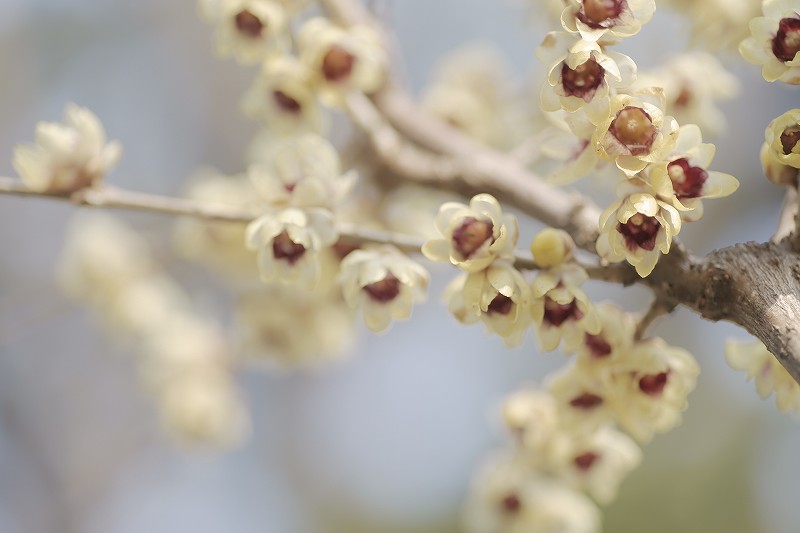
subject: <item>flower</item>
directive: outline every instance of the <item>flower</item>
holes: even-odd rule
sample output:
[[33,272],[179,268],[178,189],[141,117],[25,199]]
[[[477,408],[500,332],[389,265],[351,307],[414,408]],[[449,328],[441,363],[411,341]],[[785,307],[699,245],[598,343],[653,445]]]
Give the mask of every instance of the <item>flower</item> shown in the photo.
[[545,157],[564,162],[549,174],[548,181],[556,185],[562,185],[571,183],[587,175],[605,162],[599,158],[591,141],[596,128],[584,113],[577,112],[570,115],[554,112],[548,113],[548,117],[554,124],[554,130],[540,145],[541,152]]
[[345,301],[352,309],[362,309],[366,326],[372,331],[381,332],[388,328],[392,320],[404,320],[410,317],[413,303],[424,300],[429,277],[427,271],[392,246],[378,246],[371,248],[351,251],[342,261],[339,278]]
[[353,315],[337,293],[326,293],[303,291],[279,283],[266,285],[257,290],[248,291],[237,303],[236,318],[236,327],[241,343],[238,352],[240,358],[249,363],[255,363],[273,370],[301,370],[318,367],[346,358],[354,341]]
[[465,532],[470,533],[496,533],[500,532],[517,533],[600,533],[600,511],[587,497],[561,483],[530,471],[521,458],[510,455],[502,455],[489,460],[474,481],[470,496],[465,507]]
[[567,350],[577,352],[576,364],[586,372],[592,375],[607,378],[623,363],[630,357],[630,348],[632,344],[635,330],[635,322],[633,317],[614,304],[610,303],[600,303],[596,309],[601,325],[600,330],[594,334],[586,332],[567,341]]
[[557,404],[552,395],[545,391],[534,389],[527,389],[515,392],[504,401],[502,409],[503,421],[517,441],[534,462],[539,461],[545,463],[549,460],[551,455],[558,452],[558,437],[561,430]]
[[707,170],[715,154],[715,145],[702,142],[702,134],[698,125],[691,124],[680,127],[676,145],[672,152],[666,156],[664,161],[649,166],[647,170],[648,181],[660,198],[672,203],[673,207],[682,212],[683,220],[694,221],[700,219],[703,213],[702,199],[725,197],[735,192],[739,185],[738,180],[729,174]]
[[215,2],[207,0],[201,2],[201,12],[207,20],[217,25],[216,34],[216,51],[222,56],[233,56],[239,63],[250,65],[266,59],[269,55],[284,50],[288,43],[285,31],[287,20],[283,6],[278,2],[271,0],[219,0]]
[[555,350],[562,340],[582,336],[584,332],[597,333],[600,328],[600,322],[587,296],[579,287],[588,279],[586,272],[575,264],[565,264],[559,267],[540,272],[534,280],[531,287],[532,302],[531,307],[531,316],[537,328],[539,341],[543,349],[547,351]]
[[471,199],[469,206],[454,202],[447,202],[441,206],[435,222],[437,230],[445,239],[430,239],[422,246],[422,253],[432,261],[449,262],[468,273],[478,272],[484,269],[497,259],[511,259],[518,239],[518,228],[516,219],[513,215],[503,214],[500,205],[493,196],[486,194],[478,194]]
[[245,115],[261,120],[267,128],[279,133],[295,133],[307,131],[320,132],[323,128],[323,119],[316,97],[313,84],[313,74],[307,66],[290,56],[275,56],[266,60],[263,64],[259,75],[242,100],[241,107]]
[[343,199],[352,188],[357,178],[355,170],[341,174],[339,154],[327,139],[315,134],[310,133],[299,136],[279,139],[269,145],[260,162],[251,165],[248,169],[248,174],[253,185],[263,198],[274,206],[313,207],[333,208]]
[[725,115],[717,105],[717,101],[732,99],[739,91],[740,85],[736,77],[732,75],[716,57],[706,52],[694,51],[674,56],[661,66],[647,71],[640,72],[637,80],[633,87],[637,89],[644,89],[650,87],[663,87],[666,100],[665,112],[673,116],[681,124],[695,123],[704,131],[717,134],[724,130],[726,123]]
[[776,405],[780,411],[785,412],[792,411],[800,413],[800,386],[773,355],[769,352],[762,342],[740,343],[728,341],[725,346],[725,359],[732,368],[746,372],[748,381],[754,379],[758,395],[762,400],[774,393]]
[[669,431],[680,423],[682,412],[688,407],[687,396],[694,389],[700,369],[695,359],[685,350],[667,345],[660,337],[640,341],[632,347],[628,364],[620,368],[616,378],[617,383],[613,389],[619,392],[613,396],[614,418],[621,427],[638,441],[642,443],[648,442],[654,434]]
[[624,181],[619,191],[624,195],[604,211],[599,220],[601,232],[596,245],[598,255],[611,262],[627,261],[636,268],[637,273],[642,277],[648,276],[656,265],[661,254],[669,253],[673,237],[678,234],[681,228],[681,220],[679,212],[671,205],[657,198],[650,192],[641,192]]
[[364,26],[352,26],[346,29],[340,27],[323,18],[314,18],[304,23],[299,32],[298,45],[301,60],[312,72],[319,91],[320,98],[328,105],[337,107],[343,105],[347,94],[353,91],[371,93],[378,89],[383,82],[387,60],[380,38],[372,29]]
[[63,123],[39,122],[36,127],[36,144],[17,145],[14,150],[12,164],[27,187],[34,191],[58,194],[70,194],[99,182],[104,176],[120,160],[122,149],[118,141],[107,142],[104,129],[98,118],[89,110],[73,104],[66,104]]
[[765,136],[769,151],[769,156],[778,163],[798,169],[800,168],[800,109],[792,109],[772,121],[767,128],[765,132]]
[[289,208],[275,213],[268,213],[250,223],[246,230],[246,244],[249,249],[258,252],[258,263],[261,280],[268,282],[276,279],[288,284],[298,284],[310,290],[320,282],[322,271],[319,254],[322,249],[333,245],[339,239],[331,213],[321,208],[309,208],[305,210]]
[[571,113],[583,108],[592,122],[600,122],[607,116],[610,104],[609,97],[612,89],[628,86],[636,78],[636,66],[632,59],[620,53],[604,50],[595,42],[581,39],[572,34],[561,32],[550,32],[537,50],[537,57],[547,65],[548,81],[543,87],[540,100],[542,109],[550,112],[562,109]]
[[640,30],[642,25],[648,22],[652,17],[656,8],[654,0],[568,0],[567,5],[561,15],[561,23],[565,30],[571,33],[579,33],[582,39],[595,42],[600,41],[606,44],[614,44],[623,38],[637,34]]
[[445,297],[448,301],[449,310],[462,323],[471,324],[481,320],[489,331],[500,335],[508,346],[516,346],[521,344],[530,321],[529,307],[530,295],[528,286],[523,276],[509,262],[501,260],[493,263],[484,270],[460,276],[449,285],[445,292]]
[[616,417],[615,404],[615,396],[619,395],[615,389],[616,383],[605,380],[605,376],[592,374],[572,363],[553,375],[549,375],[546,383],[546,387],[556,400],[564,430],[575,436],[588,436],[603,426],[612,422]]
[[560,469],[559,476],[574,488],[587,491],[591,497],[601,505],[607,505],[615,499],[620,485],[626,476],[641,463],[642,451],[632,439],[623,433],[605,425],[586,438],[573,443],[569,459]]
[[762,65],[762,77],[769,82],[779,81],[790,84],[800,84],[800,56],[797,55],[800,50],[800,17],[796,0],[764,0],[762,7],[764,16],[755,18],[750,21],[751,36],[744,40],[739,47],[740,54],[750,63]]
[[630,178],[645,168],[647,164],[660,161],[665,153],[669,152],[674,146],[679,126],[673,117],[664,115],[663,110],[665,104],[662,89],[653,89],[648,96],[640,92],[641,97],[622,94],[612,98],[609,113],[606,119],[599,122],[591,141],[599,157],[608,161],[612,161]]
[[765,176],[774,183],[780,185],[796,185],[798,177],[799,169],[783,164],[776,158],[767,142],[763,142],[760,152],[760,160]]

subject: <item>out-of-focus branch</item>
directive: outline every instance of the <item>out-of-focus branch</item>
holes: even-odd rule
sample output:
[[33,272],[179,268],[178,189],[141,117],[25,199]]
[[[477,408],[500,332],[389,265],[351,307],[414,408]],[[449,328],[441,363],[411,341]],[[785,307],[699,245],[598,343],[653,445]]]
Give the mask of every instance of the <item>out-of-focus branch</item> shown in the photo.
[[668,301],[660,295],[658,295],[648,310],[639,320],[636,327],[634,338],[638,340],[643,338],[648,329],[656,319],[672,312],[677,305],[677,302]]

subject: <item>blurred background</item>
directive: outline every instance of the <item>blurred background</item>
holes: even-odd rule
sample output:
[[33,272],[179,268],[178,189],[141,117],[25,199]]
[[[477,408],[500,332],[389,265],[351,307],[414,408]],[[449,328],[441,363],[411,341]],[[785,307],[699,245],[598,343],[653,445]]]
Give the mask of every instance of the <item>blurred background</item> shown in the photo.
[[[162,432],[148,396],[142,391],[128,350],[104,332],[90,312],[62,297],[53,280],[65,224],[75,210],[62,202],[0,198],[0,533],[267,532],[272,533],[457,532],[459,510],[474,471],[486,454],[505,444],[496,413],[503,396],[564,363],[560,354],[539,354],[532,338],[513,351],[479,327],[457,326],[437,297],[453,271],[431,266],[434,278],[428,303],[416,309],[412,322],[397,323],[385,335],[369,335],[361,328],[354,357],[316,373],[274,375],[249,369],[239,374],[254,428],[247,443],[228,453],[177,448]],[[230,173],[241,171],[246,145],[258,127],[240,115],[237,102],[257,71],[215,57],[210,28],[199,21],[192,1],[2,0],[0,6],[0,175],[14,175],[10,162],[14,144],[31,140],[37,120],[59,120],[68,101],[90,108],[103,120],[110,137],[122,140],[126,154],[109,181],[139,191],[177,195],[186,176],[205,163]],[[657,323],[653,331],[694,353],[704,369],[682,426],[645,447],[645,463],[624,482],[618,499],[605,513],[605,532],[795,533],[800,530],[800,508],[794,502],[800,471],[800,428],[795,418],[779,415],[771,401],[758,401],[752,384],[725,365],[722,348],[726,338],[747,339],[747,334],[728,324],[710,324],[682,310]],[[736,175],[743,185],[731,199],[707,202],[704,221],[686,227],[681,238],[697,254],[736,242],[769,239],[777,220],[783,193],[762,177],[757,155],[767,123],[797,103],[797,90],[763,82],[757,69],[730,52],[721,57],[743,83],[739,97],[723,104],[728,123],[713,168]],[[494,0],[376,0],[370,5],[397,33],[409,85],[419,93],[440,58],[470,40],[490,42],[503,52],[523,82],[542,71],[532,53],[548,29],[539,7]],[[158,215],[124,215],[150,240],[170,271],[203,307],[212,308],[225,299],[195,270],[171,259],[168,231],[172,220]],[[644,66],[685,48],[688,33],[683,19],[661,10],[644,32],[619,48]],[[643,291],[591,286],[592,297],[614,299],[640,310],[648,299]],[[534,225],[524,227],[522,244],[533,234]]]

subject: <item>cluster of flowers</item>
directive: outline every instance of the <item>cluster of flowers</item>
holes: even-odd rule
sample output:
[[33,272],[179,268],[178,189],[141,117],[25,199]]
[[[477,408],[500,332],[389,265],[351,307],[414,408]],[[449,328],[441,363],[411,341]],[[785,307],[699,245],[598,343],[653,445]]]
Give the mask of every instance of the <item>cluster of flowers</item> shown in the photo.
[[548,80],[541,93],[541,109],[550,112],[568,113],[564,121],[580,142],[579,150],[572,155],[569,167],[570,176],[560,175],[561,181],[583,176],[604,162],[614,163],[625,177],[618,187],[618,199],[600,217],[601,235],[597,243],[598,254],[610,262],[629,261],[643,278],[649,275],[661,255],[669,252],[674,236],[680,233],[682,222],[699,220],[703,212],[702,199],[729,196],[738,186],[738,181],[730,175],[707,170],[715,153],[714,145],[703,143],[699,127],[693,124],[680,127],[673,117],[665,114],[666,101],[663,89],[653,87],[626,94],[619,91],[631,88],[636,76],[636,65],[628,56],[607,50],[608,46],[636,33],[653,15],[655,8],[654,0],[570,0],[562,13],[561,20],[564,31],[549,33],[536,53],[547,66]]
[[679,424],[700,369],[689,352],[666,344],[661,338],[637,339],[635,318],[610,303],[594,307],[579,287],[587,275],[571,261],[572,244],[565,233],[549,229],[537,234],[532,247],[535,261],[543,269],[532,284],[534,320],[538,319],[540,342],[546,350],[553,350],[564,340],[563,352],[576,355],[568,366],[545,380],[545,388],[526,390],[511,395],[503,409],[504,420],[513,438],[514,449],[492,460],[475,484],[466,515],[468,530],[477,533],[494,533],[505,531],[589,533],[600,531],[600,514],[594,502],[604,506],[612,501],[623,478],[640,463],[641,451],[636,443],[648,443],[655,433],[667,432]]
[[146,385],[155,398],[165,427],[186,443],[229,445],[238,442],[246,433],[248,424],[244,408],[241,404],[231,372],[230,350],[226,339],[213,323],[196,314],[191,303],[180,287],[155,264],[146,242],[131,229],[115,218],[105,215],[94,214],[75,218],[68,231],[60,264],[60,283],[67,294],[88,304],[112,331],[134,339],[139,353],[139,371]]
[[351,91],[372,92],[379,88],[384,78],[387,58],[378,35],[369,28],[359,26],[342,28],[322,17],[304,21],[295,34],[292,27],[292,18],[300,13],[307,2],[295,0],[199,0],[201,16],[217,27],[216,36],[217,51],[224,56],[232,56],[243,65],[261,63],[261,72],[242,100],[242,109],[246,115],[261,120],[270,130],[280,133],[307,131],[322,132],[326,123],[319,102],[330,107],[340,107],[345,104],[347,96]]

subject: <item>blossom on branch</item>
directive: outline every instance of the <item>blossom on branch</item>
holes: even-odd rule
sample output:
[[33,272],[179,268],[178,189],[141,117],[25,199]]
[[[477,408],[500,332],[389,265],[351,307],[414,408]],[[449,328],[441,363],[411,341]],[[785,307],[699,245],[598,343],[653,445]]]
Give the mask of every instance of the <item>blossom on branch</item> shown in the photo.
[[36,143],[15,146],[12,162],[14,167],[27,187],[37,192],[69,194],[98,183],[104,176],[120,159],[122,151],[121,145],[116,141],[107,142],[105,130],[99,120],[91,111],[73,104],[67,104],[65,111],[64,123],[39,122],[36,127]]
[[651,19],[656,9],[655,0],[566,0],[567,5],[561,14],[561,22],[564,29],[571,33],[579,33],[582,39],[595,42],[599,41],[604,44],[613,44],[624,38],[637,34],[643,25]]
[[200,14],[208,21],[216,25],[216,51],[222,56],[233,56],[239,63],[249,65],[257,63],[276,53],[281,54],[288,46],[288,37],[286,32],[287,18],[284,9],[280,2],[273,0],[200,0]]
[[445,238],[428,240],[422,248],[422,252],[428,259],[441,262],[449,262],[468,273],[478,272],[486,268],[496,259],[512,259],[518,238],[518,228],[516,218],[512,215],[503,213],[499,204],[493,196],[486,194],[478,194],[471,199],[469,206],[455,202],[447,202],[441,206],[435,222],[437,230]]
[[772,121],[767,128],[765,132],[765,137],[769,152],[769,157],[778,163],[798,169],[800,169],[800,109],[792,109]]
[[353,309],[360,309],[363,313],[365,323],[369,329],[375,332],[385,331],[393,320],[405,320],[410,318],[414,302],[424,302],[429,276],[426,270],[403,254],[393,246],[378,246],[370,248],[351,251],[342,261],[339,280],[346,303]]

